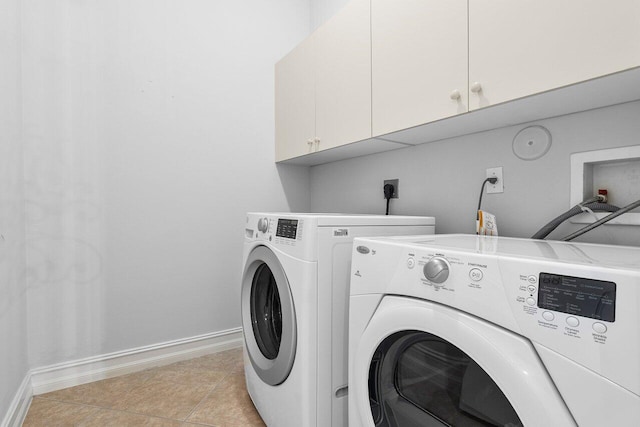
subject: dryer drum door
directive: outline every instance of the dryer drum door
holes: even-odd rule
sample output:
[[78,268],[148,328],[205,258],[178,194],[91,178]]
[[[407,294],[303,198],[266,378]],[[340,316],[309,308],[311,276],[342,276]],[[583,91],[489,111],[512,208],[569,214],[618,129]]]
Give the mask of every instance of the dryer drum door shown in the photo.
[[432,334],[420,331],[402,331],[387,337],[378,347],[372,359],[369,377],[369,398],[375,426],[441,426],[523,426],[522,422],[501,390],[489,376],[474,360],[453,344]]
[[295,359],[296,339],[296,321],[294,305],[288,281],[283,268],[275,254],[265,246],[258,246],[249,255],[243,276],[242,289],[242,318],[245,341],[249,358],[256,373],[265,383],[275,386],[285,381],[291,370]]
[[[438,426],[473,427],[480,426],[575,427],[575,422],[531,343],[522,337],[489,322],[449,307],[423,300],[388,295],[383,297],[363,331],[349,337],[356,340],[350,358],[350,419],[354,426],[407,427],[433,427]],[[376,295],[360,296],[375,301]]]

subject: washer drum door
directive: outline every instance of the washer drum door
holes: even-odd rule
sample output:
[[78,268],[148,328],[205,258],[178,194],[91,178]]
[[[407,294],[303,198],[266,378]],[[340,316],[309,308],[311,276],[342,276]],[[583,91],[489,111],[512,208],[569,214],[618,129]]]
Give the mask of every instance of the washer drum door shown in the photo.
[[296,322],[295,309],[288,281],[283,268],[276,255],[265,246],[258,246],[250,254],[247,260],[243,276],[241,301],[243,330],[248,356],[257,375],[267,384],[275,386],[285,381],[290,373],[295,359],[296,343]]

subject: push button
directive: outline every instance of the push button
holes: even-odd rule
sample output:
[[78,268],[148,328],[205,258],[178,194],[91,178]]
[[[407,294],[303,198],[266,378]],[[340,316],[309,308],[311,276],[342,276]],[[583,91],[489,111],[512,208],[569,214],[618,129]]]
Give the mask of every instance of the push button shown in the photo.
[[527,279],[529,283],[534,284],[538,283],[537,282],[537,277],[533,275],[529,275]]
[[604,324],[599,322],[595,322],[592,326],[593,330],[597,333],[602,334],[606,333],[607,329],[607,326]]
[[535,286],[531,285],[530,284],[527,288],[527,289],[530,293],[534,293],[535,292],[537,288]]
[[413,258],[408,258],[407,261],[407,266],[409,269],[413,269],[415,266],[415,259]]
[[476,268],[470,270],[469,275],[470,279],[476,282],[482,280],[483,276],[483,275],[482,271]]
[[580,322],[579,321],[576,317],[570,316],[566,319],[567,326],[568,325],[572,327],[576,327],[579,326]]
[[536,300],[534,298],[530,297],[526,299],[526,303],[531,306],[534,306],[536,304]]
[[545,320],[549,321],[553,321],[555,319],[555,315],[552,312],[546,311],[544,312],[543,312],[542,316]]

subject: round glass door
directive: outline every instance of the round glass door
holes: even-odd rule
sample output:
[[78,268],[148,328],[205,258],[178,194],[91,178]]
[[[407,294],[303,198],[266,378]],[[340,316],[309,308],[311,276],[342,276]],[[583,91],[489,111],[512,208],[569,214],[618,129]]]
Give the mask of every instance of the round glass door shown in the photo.
[[496,426],[516,427],[524,425],[502,391],[483,369],[465,353],[453,344],[435,335],[421,331],[401,331],[387,337],[376,349],[369,370],[369,400],[375,425],[380,427],[457,426],[469,427]]
[[252,328],[258,347],[262,353],[267,359],[272,360],[276,358],[279,352],[282,335],[282,320],[281,303],[276,281],[274,276],[267,264],[263,263],[257,269],[254,275],[251,291],[251,300],[250,307]]
[[274,252],[264,246],[258,246],[250,254],[247,260],[243,276],[242,291],[242,318],[245,343],[250,361],[256,374],[267,384],[278,385],[285,381],[291,370],[295,359],[296,341],[296,318],[293,300],[288,280],[283,268]]

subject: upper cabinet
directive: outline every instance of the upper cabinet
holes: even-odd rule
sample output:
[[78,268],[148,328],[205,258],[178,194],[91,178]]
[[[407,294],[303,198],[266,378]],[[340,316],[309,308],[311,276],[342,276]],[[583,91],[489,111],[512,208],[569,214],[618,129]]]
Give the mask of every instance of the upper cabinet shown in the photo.
[[370,26],[370,0],[351,0],[335,17],[318,29],[314,36],[317,42],[316,113],[316,136],[319,140],[317,149],[322,150],[366,139],[371,137],[371,49]]
[[613,2],[604,2],[600,0],[474,0],[469,2],[469,78],[473,90],[469,102],[471,110],[550,90],[630,68],[640,66],[640,0],[620,0]]
[[291,160],[301,164],[313,164],[398,148],[405,144],[417,144],[544,118],[640,99],[640,1],[561,0],[351,0],[340,12],[276,65],[276,161]]
[[275,70],[276,162],[366,139],[371,137],[371,50],[370,27],[370,0],[352,0],[335,16],[279,62]]
[[275,121],[276,161],[297,157],[312,152],[315,148],[315,58],[316,54],[315,45],[315,37],[311,36],[275,65],[275,74]]
[[468,93],[467,0],[371,0],[372,76],[372,127],[374,136],[380,135],[452,116],[468,110]]

